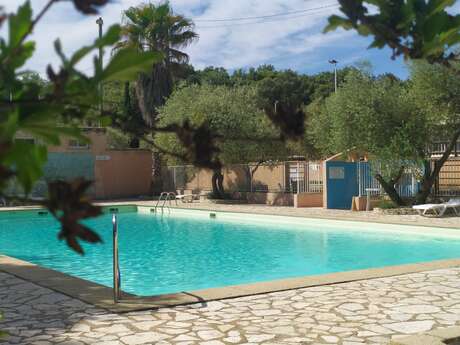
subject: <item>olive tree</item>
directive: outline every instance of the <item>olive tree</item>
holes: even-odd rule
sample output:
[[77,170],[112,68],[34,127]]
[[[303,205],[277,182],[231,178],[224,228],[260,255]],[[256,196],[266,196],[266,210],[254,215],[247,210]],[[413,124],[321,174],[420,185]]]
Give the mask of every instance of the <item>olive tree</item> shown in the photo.
[[[279,130],[271,123],[262,110],[257,107],[257,89],[253,86],[230,87],[222,86],[213,86],[204,84],[187,86],[176,90],[160,110],[159,115],[159,124],[166,128],[171,125],[180,124],[184,126],[201,126],[206,125],[216,138],[213,159],[215,163],[212,167],[213,173],[212,178],[213,194],[217,197],[224,197],[222,165],[281,159],[290,153],[289,144],[280,140]],[[186,163],[195,161],[196,157],[187,156],[187,148],[178,138],[176,134],[166,133],[160,133],[155,136],[155,144],[168,154],[171,159],[175,159]],[[196,149],[191,151],[199,152],[201,148]],[[200,145],[199,141],[191,145]]]
[[[422,60],[433,65],[441,65],[449,69],[452,74],[460,75],[457,66],[459,56],[457,48],[460,43],[460,14],[455,13],[449,8],[456,4],[457,0],[403,0],[399,1],[373,0],[338,0],[343,16],[334,15],[329,18],[329,25],[325,28],[326,32],[340,28],[347,30],[356,30],[360,35],[374,37],[370,48],[378,48],[389,47],[393,52],[392,59],[401,56],[408,60]],[[417,197],[417,202],[424,202],[431,191],[432,186],[444,164],[452,152],[460,135],[460,125],[457,121],[447,134],[449,142],[440,158],[434,164],[434,170],[425,169],[421,192]]]
[[324,101],[322,105],[315,104],[316,115],[311,122],[310,132],[315,139],[316,144],[320,150],[328,152],[342,152],[352,149],[366,154],[374,161],[379,163],[379,169],[373,169],[376,178],[393,201],[399,205],[403,205],[404,201],[399,195],[394,186],[398,183],[405,169],[417,165],[424,157],[424,150],[426,145],[427,133],[425,114],[417,109],[405,88],[399,81],[386,77],[376,78],[369,74],[357,71],[353,71],[348,74],[338,93],[332,95]]
[[[423,203],[430,194],[432,188],[444,164],[448,159],[454,148],[460,136],[460,75],[451,71],[458,68],[458,64],[452,64],[452,67],[438,64],[429,64],[423,61],[419,61],[411,64],[410,96],[420,112],[424,114],[428,135],[426,141],[424,161],[425,167],[420,190],[416,198],[417,203]],[[441,157],[437,158],[432,166],[431,149],[434,144],[443,140],[447,144]]]

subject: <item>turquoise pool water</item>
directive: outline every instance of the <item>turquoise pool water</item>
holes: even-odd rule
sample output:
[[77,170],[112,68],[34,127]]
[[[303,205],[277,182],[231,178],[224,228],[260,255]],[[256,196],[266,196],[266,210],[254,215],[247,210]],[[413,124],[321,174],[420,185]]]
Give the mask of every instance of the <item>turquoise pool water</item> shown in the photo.
[[[359,224],[361,231],[351,231],[324,221],[304,221],[304,224],[280,224],[270,219],[252,222],[245,216],[235,220],[210,219],[208,214],[204,217],[195,217],[167,215],[163,216],[132,212],[119,214],[119,241],[122,290],[139,295],[149,295],[272,280],[300,276],[436,260],[460,257],[460,237],[446,238],[399,232],[371,231],[377,226],[370,223]],[[58,224],[50,217],[33,214],[26,216],[10,216],[0,215],[0,253],[5,254],[108,286],[112,286],[112,272],[111,215],[105,215],[88,222],[105,239],[102,245],[84,245],[86,254],[82,257],[68,249],[63,242],[57,240]]]

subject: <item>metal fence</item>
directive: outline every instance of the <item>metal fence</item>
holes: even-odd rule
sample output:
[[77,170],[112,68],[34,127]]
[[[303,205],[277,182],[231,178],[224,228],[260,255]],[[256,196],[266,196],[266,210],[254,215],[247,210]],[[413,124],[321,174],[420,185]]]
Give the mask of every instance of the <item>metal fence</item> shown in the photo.
[[[262,192],[285,193],[301,193],[305,192],[314,193],[321,193],[323,189],[322,162],[294,161],[296,162],[278,162],[270,164],[243,164],[227,166],[223,169],[225,189],[230,192]],[[211,182],[212,171],[202,169],[198,169],[192,166],[186,165],[187,166],[169,166],[166,173],[162,176],[165,188],[172,191],[179,190],[209,191],[212,189]]]
[[[386,194],[378,181],[375,177],[375,175],[381,173],[382,169],[380,163],[358,162],[357,167],[358,171],[357,172],[359,196],[365,196],[369,195],[378,196]],[[419,190],[420,186],[416,178],[416,174],[412,169],[408,168],[404,172],[401,178],[395,186],[398,193],[401,197],[414,197]]]
[[321,162],[293,162],[289,164],[289,191],[293,193],[321,193],[323,190],[323,167]]
[[[431,150],[431,154],[434,156],[439,156],[443,155],[447,148],[449,144],[449,143],[444,141],[442,142],[436,142],[432,144]],[[454,147],[453,149],[452,156],[457,157],[459,156],[460,152],[460,141],[458,141]]]

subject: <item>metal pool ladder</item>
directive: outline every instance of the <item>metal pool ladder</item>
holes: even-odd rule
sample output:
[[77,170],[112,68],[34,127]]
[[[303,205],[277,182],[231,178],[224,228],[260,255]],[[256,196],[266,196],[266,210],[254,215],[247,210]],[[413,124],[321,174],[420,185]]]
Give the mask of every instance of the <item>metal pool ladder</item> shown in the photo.
[[120,290],[121,282],[121,274],[119,266],[118,245],[118,226],[117,215],[114,213],[112,217],[113,233],[113,283],[114,303],[118,303],[121,298],[121,288]]
[[[176,194],[173,192],[162,192],[160,195],[160,196],[156,203],[154,208],[154,212],[156,213],[158,208],[161,208],[162,212],[164,211],[164,207],[168,207],[168,208],[170,212],[171,201],[174,200],[177,207],[177,203]],[[169,201],[169,206],[165,204]],[[163,202],[160,206],[160,202],[163,201]]]

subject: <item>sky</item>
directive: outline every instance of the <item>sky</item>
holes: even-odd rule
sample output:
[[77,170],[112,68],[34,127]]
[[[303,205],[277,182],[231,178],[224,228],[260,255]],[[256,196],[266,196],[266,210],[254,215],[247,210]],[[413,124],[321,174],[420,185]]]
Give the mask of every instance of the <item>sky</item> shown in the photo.
[[[341,30],[326,34],[322,33],[330,14],[339,14],[337,0],[170,0],[171,5],[176,13],[182,14],[194,20],[199,40],[184,50],[189,54],[192,64],[199,69],[209,66],[224,67],[230,71],[240,68],[256,67],[262,64],[272,64],[279,69],[292,69],[302,73],[312,74],[317,72],[331,70],[330,59],[338,60],[338,68],[358,64],[363,61],[371,62],[375,74],[390,72],[402,78],[407,78],[408,72],[405,63],[400,59],[393,61],[389,50],[367,49],[370,43],[370,39],[358,35],[354,32]],[[98,28],[95,22],[98,16],[84,16],[76,11],[71,2],[63,1],[54,5],[34,31],[33,39],[37,42],[37,51],[26,67],[43,74],[48,64],[58,66],[58,59],[53,47],[54,40],[60,37],[65,54],[69,54],[83,45],[91,43],[97,36]],[[116,0],[101,9],[100,14],[104,20],[104,28],[121,21],[123,10],[147,1],[143,0]],[[1,3],[7,11],[13,11],[25,0],[8,0]],[[92,70],[92,59],[85,59],[78,67],[89,75]],[[35,14],[46,4],[47,0],[31,0]],[[295,13],[261,19],[236,19],[243,18],[278,15],[276,14]],[[6,34],[3,28],[2,35]]]

